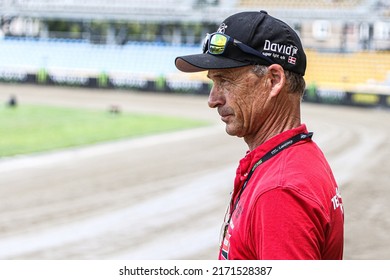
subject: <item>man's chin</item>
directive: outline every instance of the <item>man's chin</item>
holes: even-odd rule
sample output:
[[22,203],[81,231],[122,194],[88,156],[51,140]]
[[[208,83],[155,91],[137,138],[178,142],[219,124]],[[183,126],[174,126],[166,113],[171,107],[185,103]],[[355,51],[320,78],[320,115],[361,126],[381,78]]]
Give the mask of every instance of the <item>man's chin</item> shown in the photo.
[[231,136],[235,136],[242,137],[238,135],[238,133],[237,129],[234,129],[236,128],[230,126],[227,124],[225,128],[226,133]]

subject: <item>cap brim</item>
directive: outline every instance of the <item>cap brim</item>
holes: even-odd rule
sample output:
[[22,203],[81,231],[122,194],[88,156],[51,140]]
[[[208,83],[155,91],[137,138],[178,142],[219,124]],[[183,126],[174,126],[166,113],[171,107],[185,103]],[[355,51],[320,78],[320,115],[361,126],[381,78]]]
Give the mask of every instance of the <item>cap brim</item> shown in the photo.
[[183,72],[197,72],[204,71],[212,69],[223,69],[240,67],[250,65],[250,62],[244,62],[235,60],[222,56],[210,55],[212,54],[201,54],[182,56],[175,58],[175,64],[178,69]]

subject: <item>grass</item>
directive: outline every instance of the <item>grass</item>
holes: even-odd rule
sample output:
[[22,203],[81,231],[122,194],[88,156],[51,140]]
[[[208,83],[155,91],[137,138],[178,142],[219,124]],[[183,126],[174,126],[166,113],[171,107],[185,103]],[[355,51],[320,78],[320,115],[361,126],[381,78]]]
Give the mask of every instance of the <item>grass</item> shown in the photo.
[[149,115],[126,113],[112,114],[108,111],[98,111],[79,109],[32,105],[24,105],[13,108],[9,107],[0,107],[0,157],[33,153],[58,149],[85,145],[124,138],[134,137],[196,127],[208,124],[203,121],[164,116]]

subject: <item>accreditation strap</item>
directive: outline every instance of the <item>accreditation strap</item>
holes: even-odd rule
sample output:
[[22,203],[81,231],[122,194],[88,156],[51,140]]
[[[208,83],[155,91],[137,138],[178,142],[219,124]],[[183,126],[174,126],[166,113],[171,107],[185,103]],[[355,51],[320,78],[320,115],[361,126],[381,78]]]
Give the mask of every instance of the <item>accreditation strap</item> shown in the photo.
[[[298,134],[288,139],[275,147],[268,152],[260,159],[254,164],[249,173],[241,189],[237,199],[235,203],[231,213],[233,213],[237,206],[241,196],[254,172],[257,168],[259,166],[265,162],[278,154],[282,151],[288,148],[294,144],[301,141],[307,140],[312,138],[313,132],[308,132],[310,133],[304,133]],[[230,215],[228,223],[229,223],[232,215]]]

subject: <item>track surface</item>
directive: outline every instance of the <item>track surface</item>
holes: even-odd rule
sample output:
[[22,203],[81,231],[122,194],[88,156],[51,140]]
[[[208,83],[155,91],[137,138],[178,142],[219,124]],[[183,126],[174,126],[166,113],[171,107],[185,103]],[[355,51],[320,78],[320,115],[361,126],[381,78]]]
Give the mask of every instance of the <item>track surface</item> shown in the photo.
[[[0,101],[2,105],[14,93],[21,104],[28,103],[108,109],[111,104],[119,105],[122,110],[173,115],[206,119],[213,123],[209,127],[121,141],[29,156],[0,159],[0,259],[215,259],[217,255],[218,235],[237,164],[247,149],[242,139],[227,136],[216,112],[207,107],[207,96],[185,96],[144,93],[134,93],[127,91],[91,90],[70,88],[4,85],[0,87]],[[322,148],[332,167],[342,192],[345,212],[345,259],[390,259],[390,171],[390,111],[307,104],[303,104],[303,121],[314,134],[313,138]]]

